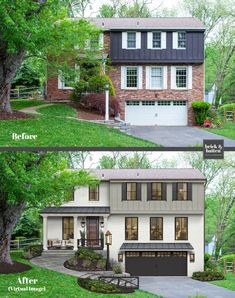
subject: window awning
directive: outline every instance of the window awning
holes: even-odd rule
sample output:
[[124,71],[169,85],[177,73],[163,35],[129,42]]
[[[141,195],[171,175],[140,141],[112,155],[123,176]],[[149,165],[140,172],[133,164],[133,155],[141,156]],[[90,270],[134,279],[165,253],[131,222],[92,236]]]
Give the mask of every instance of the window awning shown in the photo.
[[120,248],[120,250],[125,251],[164,251],[188,251],[193,250],[193,246],[189,243],[123,243]]
[[43,209],[42,209],[40,213],[43,214],[62,214],[66,213],[77,214],[109,214],[110,212],[110,207],[47,207]]

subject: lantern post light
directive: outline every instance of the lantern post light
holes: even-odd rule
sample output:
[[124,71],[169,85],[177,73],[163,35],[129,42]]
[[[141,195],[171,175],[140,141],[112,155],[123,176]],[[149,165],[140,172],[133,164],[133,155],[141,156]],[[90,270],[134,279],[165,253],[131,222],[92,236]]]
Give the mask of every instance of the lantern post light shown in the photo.
[[109,246],[112,245],[112,235],[110,231],[107,231],[105,234],[105,243],[107,247],[107,252],[106,267],[106,271],[107,271],[111,269],[109,257]]
[[105,121],[109,121],[109,83],[108,80],[105,84]]

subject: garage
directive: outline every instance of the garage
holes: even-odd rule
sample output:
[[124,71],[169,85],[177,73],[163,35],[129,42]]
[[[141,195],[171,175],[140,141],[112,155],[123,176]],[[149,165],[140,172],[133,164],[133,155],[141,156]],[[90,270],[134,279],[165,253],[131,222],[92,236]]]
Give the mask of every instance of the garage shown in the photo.
[[150,251],[146,251],[142,252],[141,251],[137,252],[126,252],[125,257],[125,271],[129,273],[134,276],[187,276],[187,252],[180,252],[160,251],[154,252]]
[[152,100],[144,101],[139,100],[129,101],[127,99],[125,106],[125,122],[132,125],[143,126],[150,126],[154,125],[165,126],[186,126],[188,122],[187,107],[187,101],[178,101],[172,100],[156,101]]

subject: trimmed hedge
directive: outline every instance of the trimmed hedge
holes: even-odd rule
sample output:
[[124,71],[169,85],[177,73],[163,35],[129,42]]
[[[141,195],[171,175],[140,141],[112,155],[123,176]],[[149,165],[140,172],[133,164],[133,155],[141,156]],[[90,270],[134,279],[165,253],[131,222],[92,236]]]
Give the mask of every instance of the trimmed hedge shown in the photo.
[[230,111],[235,110],[235,103],[229,103],[231,104],[226,104],[222,105],[219,109],[221,111]]
[[193,107],[195,121],[197,125],[203,125],[205,119],[207,118],[208,112],[210,108],[210,103],[201,101],[195,101],[197,102],[192,102],[192,109]]
[[224,275],[223,272],[210,270],[205,270],[207,271],[202,271],[194,272],[192,276],[192,278],[200,281],[209,281],[220,280],[224,279]]
[[234,260],[235,260],[235,254],[228,254],[230,255],[225,255],[220,258],[219,260],[225,260],[231,262]]
[[80,250],[76,251],[75,256],[80,258],[81,259],[87,260],[94,261],[102,260],[103,258],[103,256],[102,255],[97,253],[93,250],[88,248],[80,248],[78,249]]

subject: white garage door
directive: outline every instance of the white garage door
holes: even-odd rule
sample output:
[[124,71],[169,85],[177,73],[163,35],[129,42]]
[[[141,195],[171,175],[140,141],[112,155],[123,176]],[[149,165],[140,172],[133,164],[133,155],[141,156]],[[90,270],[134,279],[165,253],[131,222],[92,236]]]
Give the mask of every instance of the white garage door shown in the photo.
[[125,114],[125,121],[133,125],[143,126],[146,125],[173,126],[187,126],[187,101],[126,101]]

